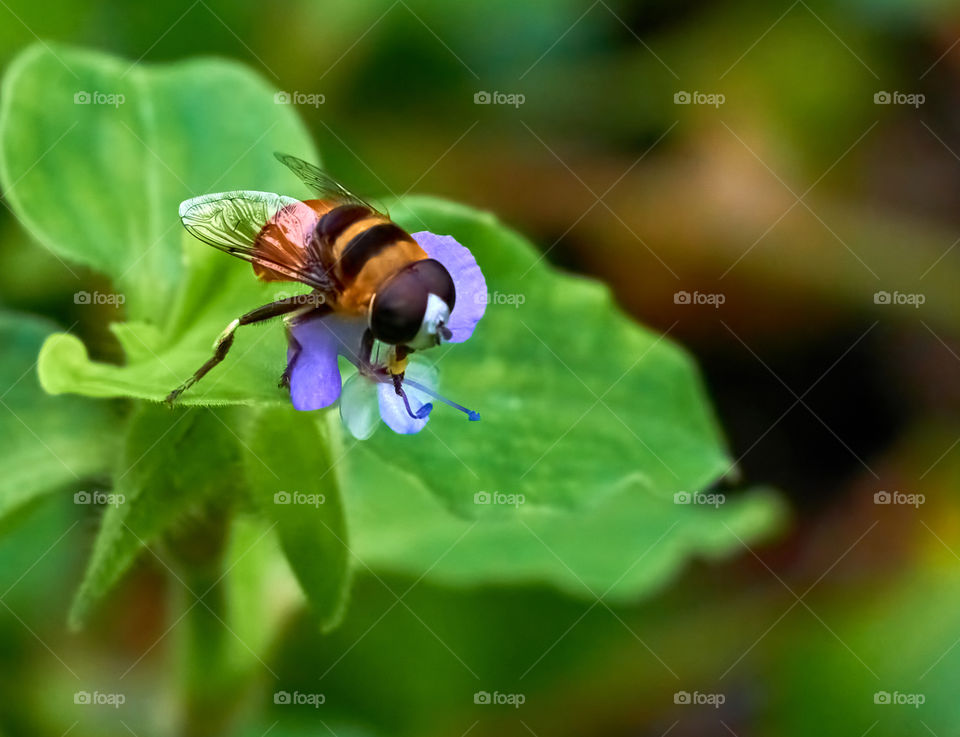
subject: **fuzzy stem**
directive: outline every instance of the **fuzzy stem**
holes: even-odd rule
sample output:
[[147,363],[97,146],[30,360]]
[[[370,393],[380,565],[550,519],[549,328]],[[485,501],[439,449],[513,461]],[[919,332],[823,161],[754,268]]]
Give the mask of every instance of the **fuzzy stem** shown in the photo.
[[168,541],[175,561],[173,586],[180,592],[177,598],[183,619],[176,628],[179,639],[178,660],[180,676],[181,723],[178,731],[182,737],[215,737],[229,733],[232,719],[238,706],[237,685],[228,667],[229,633],[224,623],[226,619],[226,582],[222,577],[223,555],[227,538],[228,517],[223,510],[212,510]]

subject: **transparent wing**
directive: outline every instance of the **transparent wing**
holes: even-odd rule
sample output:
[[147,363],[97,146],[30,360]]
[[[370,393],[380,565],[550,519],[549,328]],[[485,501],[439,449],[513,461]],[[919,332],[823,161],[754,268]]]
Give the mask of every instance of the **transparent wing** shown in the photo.
[[[203,195],[182,202],[179,209],[180,218],[187,231],[199,240],[218,249],[292,280],[301,282],[328,292],[332,285],[329,278],[310,248],[310,231],[317,218],[311,209],[296,199],[268,192],[250,191],[233,191]],[[279,239],[269,234],[283,234],[283,246],[279,245]],[[264,226],[269,223],[273,226],[264,233]]]
[[320,195],[322,199],[334,201],[341,204],[356,204],[367,208],[374,212],[379,212],[371,204],[349,191],[318,167],[294,156],[274,151],[274,156],[294,173],[306,186]]

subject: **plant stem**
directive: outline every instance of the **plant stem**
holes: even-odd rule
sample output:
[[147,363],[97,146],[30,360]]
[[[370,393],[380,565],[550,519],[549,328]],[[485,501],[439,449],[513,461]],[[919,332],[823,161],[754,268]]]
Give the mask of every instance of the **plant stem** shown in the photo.
[[181,723],[179,731],[182,737],[216,737],[227,733],[239,700],[235,680],[228,666],[229,633],[226,624],[226,584],[222,571],[223,554],[227,537],[228,516],[223,509],[208,509],[204,517],[182,530],[169,542],[177,565],[180,589],[179,607],[183,621],[176,627],[180,635],[178,681],[181,703]]

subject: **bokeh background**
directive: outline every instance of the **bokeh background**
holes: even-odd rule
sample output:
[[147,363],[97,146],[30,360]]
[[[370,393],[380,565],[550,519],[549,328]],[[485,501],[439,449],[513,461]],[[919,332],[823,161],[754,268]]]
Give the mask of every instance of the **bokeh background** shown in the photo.
[[[420,581],[397,608],[390,605],[414,580],[359,578],[346,624],[331,636],[321,638],[307,620],[292,615],[269,665],[290,683],[327,694],[327,705],[277,713],[259,700],[237,693],[235,734],[440,735],[771,735],[956,734],[960,720],[955,684],[960,673],[960,427],[960,9],[945,0],[740,1],[500,0],[469,4],[435,0],[100,2],[3,0],[0,4],[0,66],[37,39],[89,46],[147,63],[211,54],[241,60],[292,97],[332,172],[360,193],[435,194],[494,211],[538,245],[555,265],[609,282],[620,304],[639,321],[685,344],[697,358],[744,482],[775,485],[789,502],[792,520],[775,541],[722,563],[694,563],[674,583],[632,606],[607,607],[534,587],[451,590]],[[81,633],[67,633],[64,615],[97,525],[89,518],[51,549],[49,545],[78,513],[68,500],[45,506],[0,543],[0,735],[169,735],[175,720],[167,686],[178,670],[165,604],[175,593],[157,563],[146,555],[94,625]],[[75,306],[76,279],[0,208],[0,305],[48,316],[80,334],[104,356],[115,350],[104,326],[117,312]],[[84,678],[108,680],[132,667],[123,690],[139,695],[122,708],[77,711],[59,696],[75,687],[57,652],[82,665]],[[520,708],[475,705],[468,697],[481,682],[526,697]],[[723,695],[723,705],[675,703],[677,692]],[[882,491],[924,495],[920,505],[876,503]],[[923,705],[877,703],[876,693],[922,695]],[[497,92],[523,104],[477,104],[477,94]],[[885,303],[884,295],[913,295],[912,304]]]

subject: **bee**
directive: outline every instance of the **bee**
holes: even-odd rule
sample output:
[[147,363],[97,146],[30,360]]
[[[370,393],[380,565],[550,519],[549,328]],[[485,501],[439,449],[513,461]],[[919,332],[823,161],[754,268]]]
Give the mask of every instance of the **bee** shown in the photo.
[[318,319],[332,313],[362,318],[366,325],[357,356],[359,367],[369,367],[375,340],[392,347],[385,368],[399,390],[409,354],[450,339],[452,333],[446,325],[457,298],[452,277],[440,262],[430,258],[410,234],[373,206],[344,188],[319,168],[289,154],[273,154],[319,196],[305,201],[268,192],[236,191],[203,195],[182,202],[178,211],[186,231],[204,243],[251,263],[256,276],[263,281],[297,281],[312,287],[311,293],[280,299],[257,308],[233,320],[216,339],[212,356],[185,382],[165,398],[170,404],[227,357],[238,328],[284,316],[291,352],[278,386],[289,387],[291,373],[301,349],[289,328],[300,322]]

